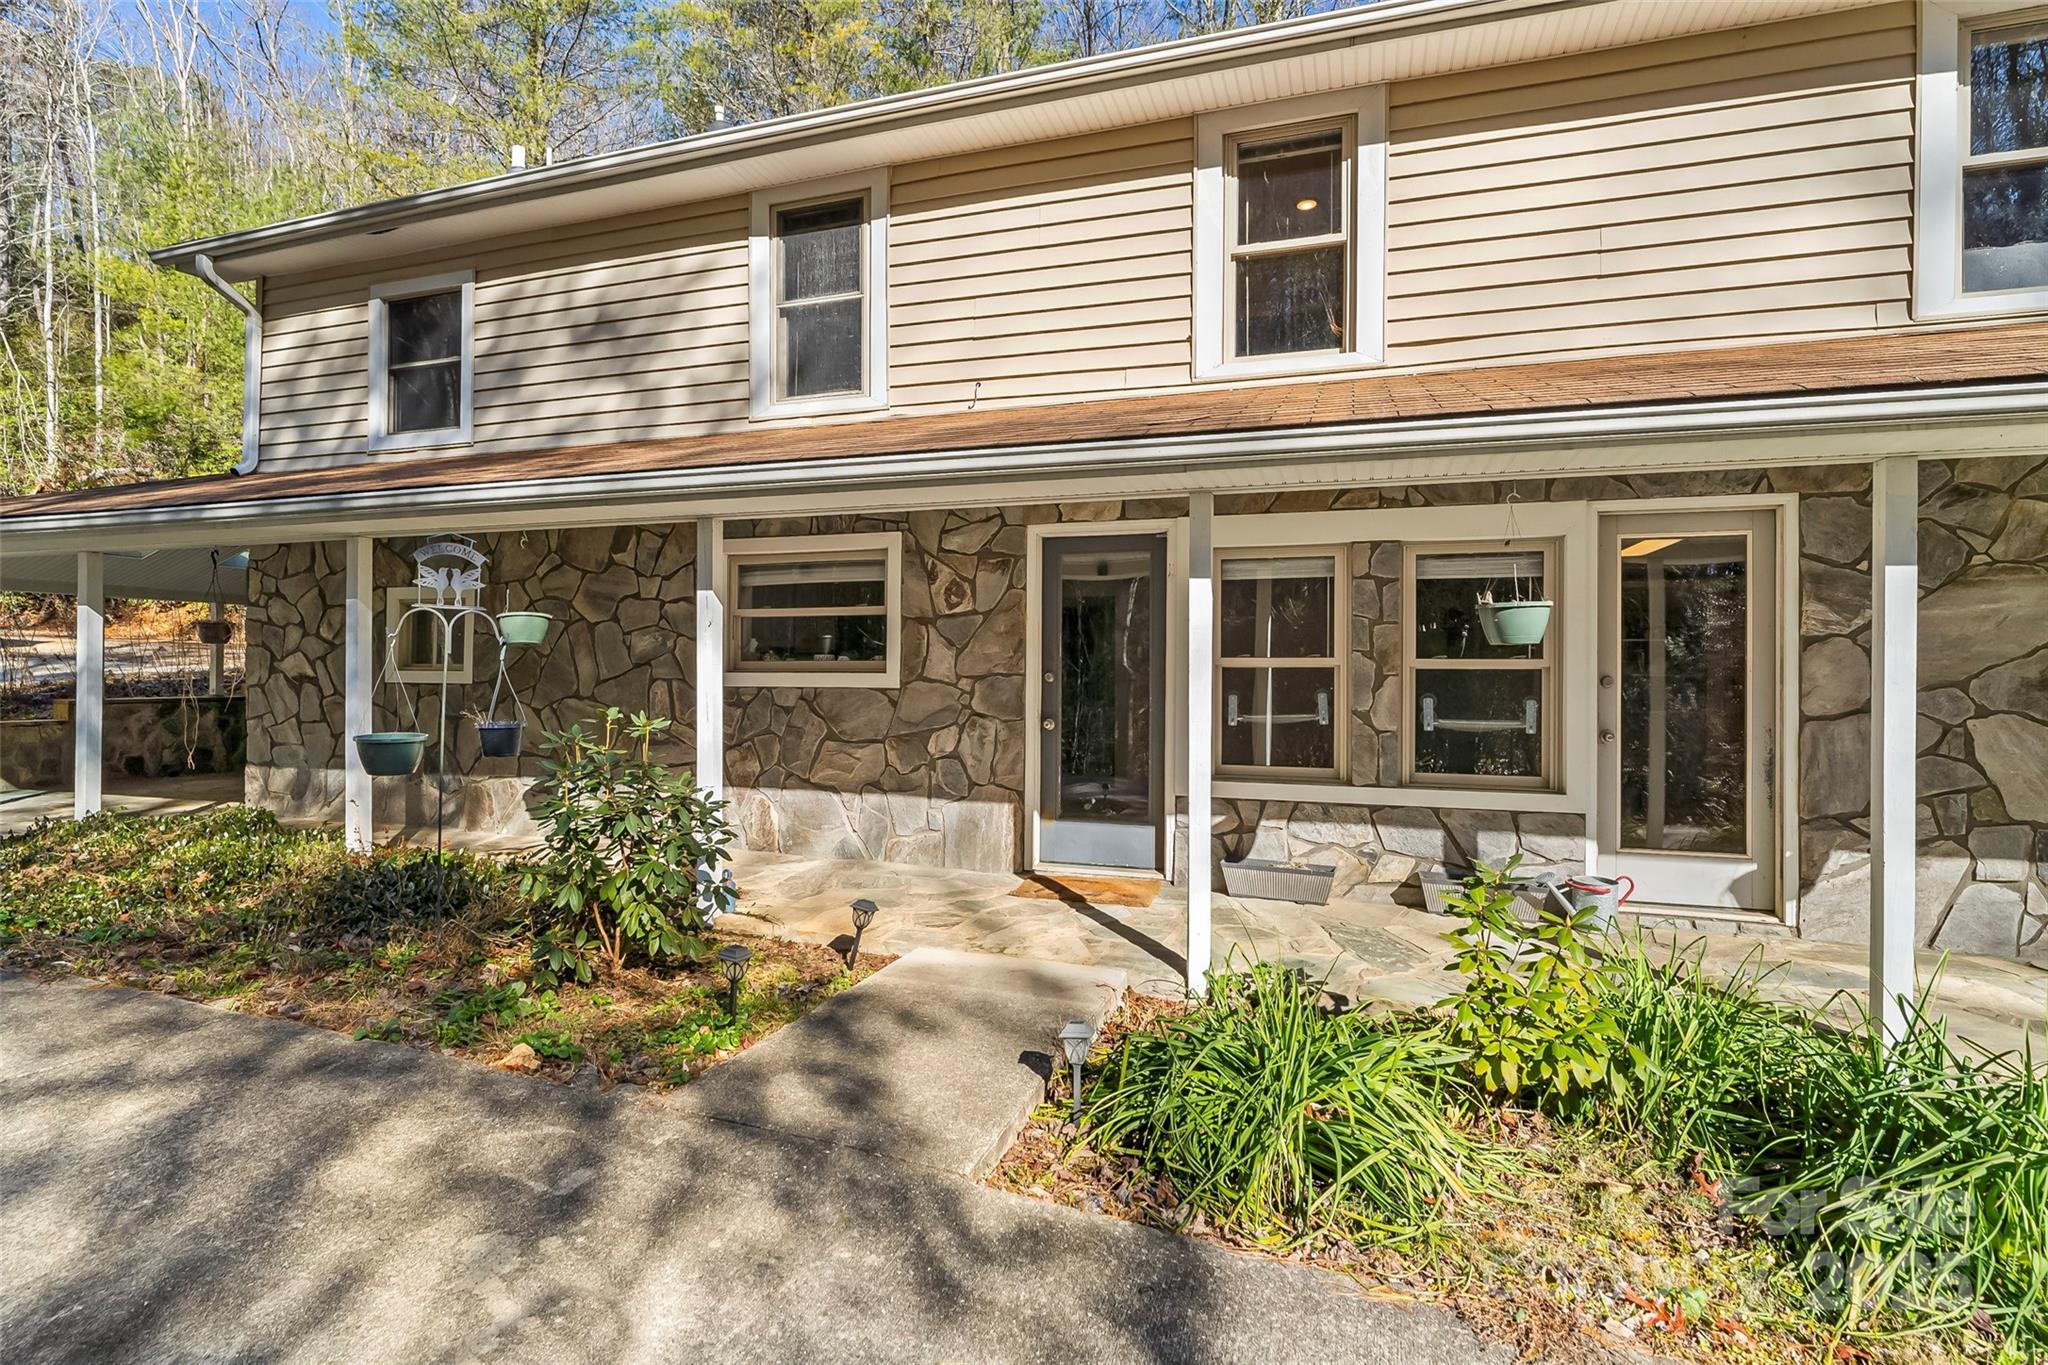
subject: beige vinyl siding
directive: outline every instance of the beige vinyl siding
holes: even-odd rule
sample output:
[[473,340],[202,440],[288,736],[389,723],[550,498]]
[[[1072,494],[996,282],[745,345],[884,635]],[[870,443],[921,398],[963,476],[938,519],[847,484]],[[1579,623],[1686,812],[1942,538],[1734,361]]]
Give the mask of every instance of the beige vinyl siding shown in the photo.
[[912,412],[1095,396],[1190,383],[1193,124],[1177,120],[897,167],[891,187],[890,264],[890,398],[895,412]]
[[1388,207],[1387,362],[1428,366],[1880,328],[1908,321],[1914,9],[1895,5],[1394,85],[1391,92]]
[[[1387,368],[1432,368],[1865,331],[1908,324],[1914,8],[1895,3],[1737,30],[1396,83],[1389,89],[1386,285]],[[364,457],[368,289],[376,280],[475,269],[475,452],[727,431],[748,425],[748,200],[738,196],[481,245],[473,252],[396,260],[384,270],[265,282],[264,461],[275,468]],[[1192,385],[1193,120],[1172,120],[901,165],[890,172],[888,362],[891,414],[1079,400]]]
[[747,318],[746,203],[736,197],[620,220],[579,233],[548,233],[487,243],[470,256],[404,260],[378,272],[274,282],[265,289],[263,459],[279,469],[362,456],[366,440],[367,292],[374,282],[471,267],[475,273],[472,451],[694,434],[742,426],[747,420]]

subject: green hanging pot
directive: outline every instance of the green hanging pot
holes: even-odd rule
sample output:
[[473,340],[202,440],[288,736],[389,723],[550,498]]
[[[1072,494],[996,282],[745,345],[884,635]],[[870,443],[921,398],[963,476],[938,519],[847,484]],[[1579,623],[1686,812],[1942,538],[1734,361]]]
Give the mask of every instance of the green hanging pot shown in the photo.
[[501,637],[507,645],[529,646],[543,644],[552,619],[548,613],[530,611],[508,611],[497,614],[497,622]]
[[365,770],[371,776],[406,776],[412,774],[421,764],[428,736],[420,732],[376,732],[354,736],[353,740]]
[[1490,645],[1514,647],[1534,646],[1543,642],[1553,610],[1553,603],[1546,601],[1518,601],[1482,605],[1479,609],[1483,634]]

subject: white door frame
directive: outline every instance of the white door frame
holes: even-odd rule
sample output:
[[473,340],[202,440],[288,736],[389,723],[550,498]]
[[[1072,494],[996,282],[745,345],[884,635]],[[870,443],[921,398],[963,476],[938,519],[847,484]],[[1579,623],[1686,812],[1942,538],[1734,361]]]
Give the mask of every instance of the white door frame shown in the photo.
[[1181,624],[1185,616],[1186,570],[1184,518],[1039,524],[1028,526],[1024,695],[1025,757],[1025,870],[1051,870],[1040,858],[1040,724],[1044,646],[1042,637],[1043,545],[1045,539],[1129,535],[1163,534],[1166,538],[1166,657],[1159,662],[1167,669],[1165,695],[1166,752],[1161,796],[1166,822],[1161,874],[1169,883],[1173,877],[1179,797],[1182,790],[1180,744],[1175,742],[1186,706],[1185,632]]
[[[1711,524],[1717,514],[1774,513],[1772,569],[1775,575],[1772,678],[1763,681],[1777,689],[1767,708],[1772,717],[1775,743],[1762,769],[1766,792],[1775,802],[1775,814],[1768,820],[1776,841],[1771,868],[1760,867],[1774,882],[1775,917],[1796,928],[1798,908],[1799,790],[1798,776],[1799,698],[1799,599],[1798,494],[1760,494],[1728,497],[1609,500],[1592,504],[1595,526],[1597,622],[1591,653],[1585,661],[1585,677],[1594,693],[1605,668],[1608,615],[1619,607],[1607,592],[1608,518],[1684,514],[1695,522],[1694,533]],[[1611,875],[1617,857],[1605,845],[1608,755],[1596,753],[1597,773],[1588,814],[1589,860]],[[1709,906],[1668,906],[1699,917],[1754,918],[1758,911]],[[1600,749],[1597,733],[1588,740]]]

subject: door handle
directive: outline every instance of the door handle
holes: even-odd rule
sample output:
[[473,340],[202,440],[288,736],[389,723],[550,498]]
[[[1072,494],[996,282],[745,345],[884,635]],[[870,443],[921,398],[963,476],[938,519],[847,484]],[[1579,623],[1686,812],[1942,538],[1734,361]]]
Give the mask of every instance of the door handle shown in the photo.
[[1045,731],[1050,732],[1056,729],[1056,725],[1053,719],[1048,717],[1043,719],[1041,723],[1041,728]]
[[1614,743],[1616,739],[1616,733],[1612,730],[1602,730],[1599,734],[1599,742],[1604,745]]

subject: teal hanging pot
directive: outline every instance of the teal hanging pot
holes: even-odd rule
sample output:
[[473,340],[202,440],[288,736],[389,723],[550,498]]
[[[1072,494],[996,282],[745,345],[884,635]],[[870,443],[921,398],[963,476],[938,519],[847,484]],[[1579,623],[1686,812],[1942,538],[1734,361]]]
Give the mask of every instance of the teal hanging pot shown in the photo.
[[1549,601],[1514,601],[1479,606],[1483,634],[1490,645],[1520,647],[1539,645],[1543,642],[1554,605]]
[[531,646],[543,643],[552,619],[549,614],[535,611],[506,611],[498,614],[496,619],[502,640],[509,645]]
[[422,760],[428,736],[420,732],[376,732],[354,736],[354,741],[366,773],[375,776],[407,776],[416,771]]

